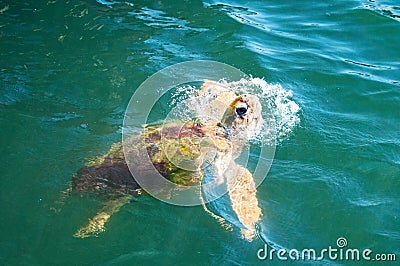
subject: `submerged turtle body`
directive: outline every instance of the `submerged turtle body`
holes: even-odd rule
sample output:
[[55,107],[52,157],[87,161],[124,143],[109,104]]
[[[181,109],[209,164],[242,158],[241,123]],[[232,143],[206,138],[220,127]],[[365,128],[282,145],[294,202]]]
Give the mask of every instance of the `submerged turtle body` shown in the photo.
[[114,196],[117,194],[125,194],[135,196],[137,195],[137,191],[140,187],[132,176],[129,170],[124,157],[122,147],[122,143],[119,142],[112,145],[111,149],[104,155],[93,159],[88,162],[86,166],[80,169],[72,180],[72,189],[76,191],[93,191],[98,192],[108,197]]

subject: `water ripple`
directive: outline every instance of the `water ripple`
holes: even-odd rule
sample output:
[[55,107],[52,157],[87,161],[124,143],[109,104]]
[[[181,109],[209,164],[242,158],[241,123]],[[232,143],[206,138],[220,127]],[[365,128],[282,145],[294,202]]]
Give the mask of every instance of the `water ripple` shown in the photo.
[[362,5],[362,7],[377,13],[379,14],[395,20],[400,21],[400,6],[395,6],[377,3],[379,2],[374,0],[369,0],[368,3]]
[[391,69],[391,67],[389,66],[380,66],[366,63],[354,61],[349,59],[345,59],[344,61],[349,63],[365,67],[369,68],[382,69]]

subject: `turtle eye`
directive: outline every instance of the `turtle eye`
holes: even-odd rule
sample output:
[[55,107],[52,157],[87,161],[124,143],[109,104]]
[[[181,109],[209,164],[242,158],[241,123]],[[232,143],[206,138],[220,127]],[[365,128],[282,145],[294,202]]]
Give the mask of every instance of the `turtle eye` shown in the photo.
[[242,116],[246,114],[247,110],[247,108],[243,107],[239,107],[237,108],[236,109],[236,113],[240,116]]

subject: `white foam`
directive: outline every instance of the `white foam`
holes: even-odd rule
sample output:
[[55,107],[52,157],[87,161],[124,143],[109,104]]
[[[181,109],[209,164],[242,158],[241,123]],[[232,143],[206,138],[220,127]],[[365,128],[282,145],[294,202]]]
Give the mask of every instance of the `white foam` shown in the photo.
[[[255,95],[259,98],[262,105],[263,111],[264,124],[261,131],[255,136],[254,140],[263,142],[278,141],[279,142],[287,138],[294,129],[300,122],[300,111],[301,109],[297,103],[292,100],[293,92],[290,90],[286,90],[279,84],[275,84],[267,83],[264,79],[251,77],[234,82],[228,82],[224,80],[220,80],[221,85],[233,91],[238,95],[243,94],[250,94]],[[201,104],[197,104],[200,108],[191,109],[184,106],[183,102],[194,104],[207,100],[211,101],[213,96],[210,94],[210,99],[198,99],[196,92],[198,90],[191,86],[181,86],[173,95],[171,101],[171,106],[178,109],[176,113],[180,115],[179,119],[186,120],[198,118],[204,116],[204,111],[201,107]]]

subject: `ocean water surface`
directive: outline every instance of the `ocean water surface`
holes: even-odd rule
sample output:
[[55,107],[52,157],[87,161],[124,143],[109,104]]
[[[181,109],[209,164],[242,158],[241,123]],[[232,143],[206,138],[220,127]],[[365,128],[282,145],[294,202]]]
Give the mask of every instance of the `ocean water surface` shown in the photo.
[[[322,261],[281,261],[277,257],[260,260],[256,253],[268,242],[272,247],[290,250],[338,248],[337,239],[344,237],[348,244],[343,248],[371,249],[373,259],[376,254],[393,254],[399,263],[400,256],[400,4],[396,0],[299,1],[158,1],[51,0],[47,1],[0,1],[0,135],[1,145],[0,226],[0,265],[98,264],[103,265],[266,265],[296,264],[343,265],[362,265],[365,261],[330,259],[327,255]],[[109,220],[106,231],[97,237],[78,239],[72,236],[76,229],[97,212],[100,200],[89,195],[68,197],[62,206],[53,209],[61,191],[65,190],[74,174],[84,165],[85,159],[102,154],[115,142],[120,140],[125,109],[136,88],[151,75],[167,66],[191,60],[212,60],[229,64],[256,78],[262,78],[273,88],[281,88],[288,100],[300,107],[294,114],[278,113],[284,120],[273,163],[257,194],[263,215],[260,225],[261,237],[250,242],[242,239],[239,230],[227,231],[200,207],[181,207],[166,204],[147,195],[125,206]],[[161,102],[155,111],[163,117],[165,111]]]

